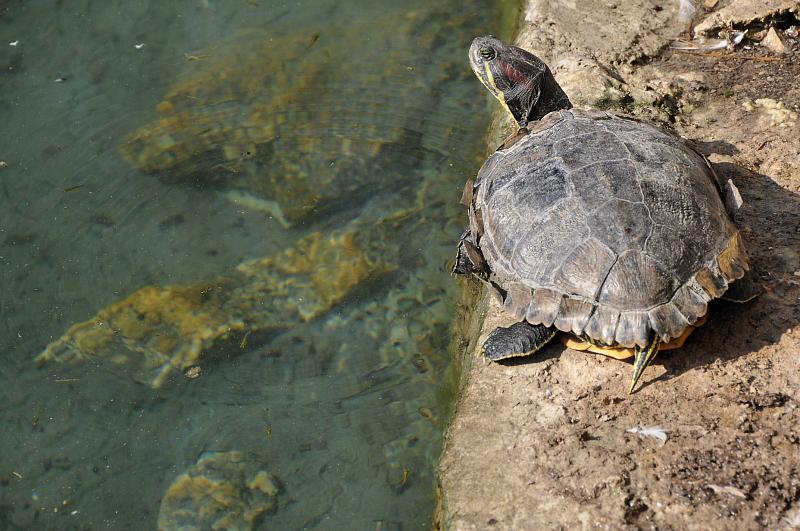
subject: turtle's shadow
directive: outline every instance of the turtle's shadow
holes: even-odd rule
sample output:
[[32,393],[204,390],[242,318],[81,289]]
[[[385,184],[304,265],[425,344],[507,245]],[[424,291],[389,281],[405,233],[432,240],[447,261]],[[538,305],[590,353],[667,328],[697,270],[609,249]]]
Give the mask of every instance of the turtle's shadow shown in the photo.
[[[708,158],[711,154],[728,155],[733,155],[739,153],[740,151],[735,145],[723,140],[704,141],[702,140],[692,140],[688,143],[697,151]],[[718,171],[717,165],[714,165],[714,169]]]
[[659,378],[643,382],[645,386],[662,379],[678,376],[693,369],[710,365],[718,360],[724,363],[758,351],[764,347],[778,343],[785,332],[800,323],[800,306],[796,302],[800,296],[800,287],[794,274],[800,266],[800,196],[782,187],[771,178],[730,163],[713,164],[714,169],[724,182],[732,178],[745,203],[736,215],[750,258],[750,263],[766,292],[749,303],[738,304],[720,300],[713,301],[709,306],[708,321],[691,335],[682,349],[660,353],[654,362],[663,364],[669,372]]
[[557,337],[555,338],[546,345],[536,352],[529,355],[515,357],[498,360],[494,363],[510,367],[540,363],[553,359],[558,359],[566,348]]

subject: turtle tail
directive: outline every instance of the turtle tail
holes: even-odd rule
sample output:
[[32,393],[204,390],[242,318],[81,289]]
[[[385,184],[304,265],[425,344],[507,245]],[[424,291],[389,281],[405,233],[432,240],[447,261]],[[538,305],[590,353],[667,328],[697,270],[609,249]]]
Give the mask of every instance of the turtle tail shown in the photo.
[[655,357],[659,349],[661,338],[656,334],[654,339],[649,344],[644,347],[640,347],[637,345],[635,349],[634,370],[633,376],[629,387],[628,394],[631,394],[636,386],[644,370]]

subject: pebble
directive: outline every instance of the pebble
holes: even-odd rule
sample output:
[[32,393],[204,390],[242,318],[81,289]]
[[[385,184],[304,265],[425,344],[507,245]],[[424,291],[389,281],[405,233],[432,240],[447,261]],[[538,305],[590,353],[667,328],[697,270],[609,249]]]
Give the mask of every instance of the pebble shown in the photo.
[[774,28],[770,28],[763,40],[761,41],[761,45],[776,53],[782,54],[787,52],[787,47],[781,35]]

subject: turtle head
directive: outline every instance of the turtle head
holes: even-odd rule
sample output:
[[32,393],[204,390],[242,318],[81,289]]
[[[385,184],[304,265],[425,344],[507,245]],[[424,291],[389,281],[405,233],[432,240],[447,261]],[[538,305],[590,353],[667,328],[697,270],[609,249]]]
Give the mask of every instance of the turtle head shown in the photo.
[[520,48],[508,45],[490,35],[474,39],[469,51],[469,60],[474,73],[484,85],[508,110],[522,128],[529,122],[538,120],[552,111],[572,108],[571,103],[554,78],[546,64],[533,54]]

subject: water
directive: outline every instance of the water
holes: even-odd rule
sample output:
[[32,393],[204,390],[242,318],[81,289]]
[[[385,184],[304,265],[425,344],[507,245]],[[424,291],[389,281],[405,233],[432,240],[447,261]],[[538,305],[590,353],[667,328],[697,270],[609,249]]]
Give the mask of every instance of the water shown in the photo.
[[0,417],[0,529],[170,529],[180,525],[273,528],[399,529],[428,527],[434,504],[433,473],[448,405],[444,380],[455,286],[446,270],[464,219],[457,202],[463,182],[478,166],[491,105],[470,73],[465,56],[471,36],[499,30],[501,12],[487,0],[403,1],[390,7],[367,1],[266,2],[76,0],[71,2],[0,2]]

